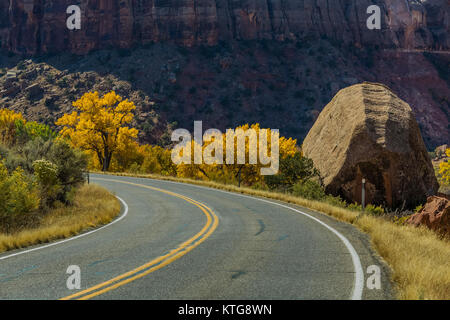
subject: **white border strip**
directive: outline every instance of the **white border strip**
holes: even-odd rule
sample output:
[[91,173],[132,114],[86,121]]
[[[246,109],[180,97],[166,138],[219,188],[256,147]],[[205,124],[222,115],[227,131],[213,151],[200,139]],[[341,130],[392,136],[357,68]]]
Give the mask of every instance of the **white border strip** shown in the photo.
[[45,245],[31,249],[22,251],[12,254],[6,256],[0,257],[0,261],[3,260],[16,256],[35,251],[43,249],[64,243],[70,241],[75,240],[80,238],[91,234],[101,230],[114,224],[118,222],[127,216],[128,212],[128,206],[126,202],[122,199],[121,198],[116,196],[117,199],[120,200],[124,207],[124,213],[117,219],[111,222],[110,223],[99,228],[73,237],[56,242]]
[[328,225],[322,221],[302,211],[296,209],[289,206],[256,197],[241,194],[213,188],[210,188],[193,184],[163,180],[154,179],[150,178],[136,177],[118,176],[114,177],[137,178],[151,180],[159,182],[163,182],[177,184],[181,184],[214,191],[252,199],[257,200],[275,205],[292,210],[305,216],[319,223],[326,228],[335,234],[344,244],[351,255],[352,260],[355,272],[354,284],[350,300],[361,300],[363,292],[364,284],[364,274],[361,263],[360,259],[356,251],[348,239],[343,235],[335,229]]

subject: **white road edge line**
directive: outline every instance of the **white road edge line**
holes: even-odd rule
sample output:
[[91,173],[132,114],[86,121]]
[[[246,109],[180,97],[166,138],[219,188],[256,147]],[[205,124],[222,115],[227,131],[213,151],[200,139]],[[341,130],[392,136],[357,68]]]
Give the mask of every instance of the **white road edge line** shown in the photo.
[[123,204],[124,208],[124,212],[120,217],[105,225],[97,229],[69,238],[56,242],[41,246],[31,249],[22,251],[12,254],[6,256],[0,257],[0,261],[3,260],[16,256],[35,251],[43,249],[54,246],[74,240],[75,240],[101,230],[114,224],[118,222],[127,216],[128,212],[128,206],[126,202],[122,199],[120,197],[116,196],[117,199]]
[[[170,181],[166,180],[161,180],[146,178],[140,178],[143,179],[176,184],[181,184],[214,191],[257,200],[286,208],[301,214],[319,223],[326,228],[335,234],[344,244],[349,252],[350,252],[355,272],[355,276],[352,294],[350,300],[361,300],[363,292],[364,284],[364,274],[361,263],[360,259],[356,251],[348,239],[338,231],[320,220],[304,212],[289,206],[259,198],[241,194],[231,192],[212,188],[205,187],[187,183]],[[132,176],[127,178],[133,178]]]

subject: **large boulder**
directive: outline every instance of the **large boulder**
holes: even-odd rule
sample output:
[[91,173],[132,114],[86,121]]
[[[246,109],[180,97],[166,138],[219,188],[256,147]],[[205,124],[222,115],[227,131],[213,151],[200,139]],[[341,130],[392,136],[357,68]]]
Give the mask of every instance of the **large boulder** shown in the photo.
[[423,225],[437,232],[445,234],[450,236],[450,201],[443,197],[433,196],[428,198],[427,203],[423,207],[418,213],[412,215],[406,222],[412,225],[417,226]]
[[323,110],[302,144],[304,154],[313,160],[315,166],[321,173],[327,192],[341,196],[348,201],[361,203],[362,178],[366,179],[366,203],[396,207],[411,207],[424,202],[428,196],[436,193],[439,186],[428,154],[410,106],[399,98],[386,86],[373,83],[362,83],[341,90]]

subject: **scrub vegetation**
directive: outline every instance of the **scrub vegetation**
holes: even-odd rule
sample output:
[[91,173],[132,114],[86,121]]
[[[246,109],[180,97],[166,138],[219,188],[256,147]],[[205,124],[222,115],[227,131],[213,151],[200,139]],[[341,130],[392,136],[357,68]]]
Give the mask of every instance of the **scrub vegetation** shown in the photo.
[[35,219],[32,226],[27,226],[22,228],[18,231],[10,233],[0,233],[0,252],[21,248],[54,240],[70,237],[92,228],[100,226],[108,223],[116,217],[120,211],[120,205],[117,199],[105,189],[96,185],[84,185],[78,188],[74,194],[71,206],[59,205],[40,215],[39,219]]
[[36,122],[26,121],[21,114],[7,109],[0,109],[0,252],[69,236],[75,234],[88,228],[109,222],[120,212],[120,206],[117,200],[105,190],[98,187],[85,185],[85,172],[87,164],[87,157],[83,152],[73,147],[47,126]]

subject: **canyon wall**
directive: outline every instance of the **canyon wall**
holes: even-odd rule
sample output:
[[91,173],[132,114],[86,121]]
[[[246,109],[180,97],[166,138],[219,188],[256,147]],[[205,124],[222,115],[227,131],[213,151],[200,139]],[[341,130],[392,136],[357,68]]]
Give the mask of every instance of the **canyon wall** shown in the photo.
[[[69,52],[83,54],[93,49],[116,47],[129,47],[135,44],[145,44],[151,42],[170,41],[187,46],[199,44],[215,44],[219,41],[234,39],[244,40],[259,39],[301,39],[307,37],[325,37],[347,44],[358,46],[376,46],[387,48],[448,50],[450,46],[449,34],[450,24],[450,0],[261,0],[60,0],[1,0],[0,5],[0,39],[1,47],[16,53],[33,54],[52,52]],[[70,31],[66,26],[67,6],[78,3],[82,11],[82,30]],[[369,15],[365,12],[371,4],[378,4],[382,10],[382,30],[368,30],[365,23]]]

